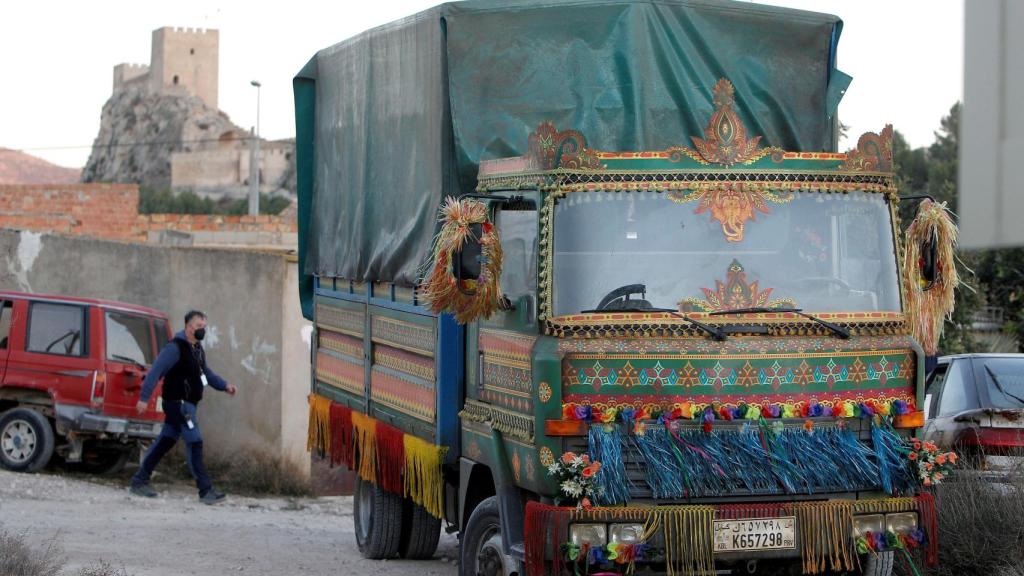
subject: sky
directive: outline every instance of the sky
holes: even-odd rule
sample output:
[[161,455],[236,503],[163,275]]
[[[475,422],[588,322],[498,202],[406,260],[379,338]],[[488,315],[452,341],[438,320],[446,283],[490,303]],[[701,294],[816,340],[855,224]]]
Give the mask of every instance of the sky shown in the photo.
[[[256,124],[256,90],[249,81],[261,81],[260,135],[273,140],[295,136],[291,79],[316,51],[370,28],[432,6],[433,0],[377,0],[373,2],[319,2],[304,0],[268,3],[207,0],[177,0],[170,2],[107,0],[100,2],[40,0],[33,2],[5,2],[0,18],[0,147],[19,149],[63,166],[84,166],[99,128],[101,110],[112,89],[112,68],[122,62],[149,64],[151,31],[162,26],[220,29],[220,108],[244,129]],[[931,144],[941,118],[963,94],[963,0],[765,0],[761,3],[832,13],[845,20],[838,52],[838,67],[855,78],[840,106],[840,121],[850,126],[851,142],[840,142],[841,149],[854,145],[857,135],[893,123],[913,147]]]

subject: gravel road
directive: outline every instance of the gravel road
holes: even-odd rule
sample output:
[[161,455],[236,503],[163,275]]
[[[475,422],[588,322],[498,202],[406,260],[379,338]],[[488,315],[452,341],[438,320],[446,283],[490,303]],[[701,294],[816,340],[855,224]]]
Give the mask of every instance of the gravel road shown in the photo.
[[134,576],[225,575],[347,574],[432,575],[456,575],[457,540],[443,533],[438,551],[432,561],[365,561],[357,550],[353,530],[351,497],[307,498],[296,499],[231,497],[217,507],[199,504],[192,486],[161,486],[162,496],[152,500],[130,496],[123,486],[72,476],[49,474],[24,475],[0,470],[0,529],[27,535],[38,544],[55,537],[68,559],[65,574],[75,574],[79,568],[104,560]]

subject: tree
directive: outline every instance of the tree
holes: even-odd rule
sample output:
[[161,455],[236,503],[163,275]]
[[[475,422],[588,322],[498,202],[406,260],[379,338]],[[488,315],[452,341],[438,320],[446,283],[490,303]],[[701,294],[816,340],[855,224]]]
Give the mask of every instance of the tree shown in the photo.
[[[958,193],[958,167],[960,102],[952,106],[949,114],[941,119],[939,130],[935,132],[936,141],[927,148],[911,149],[902,134],[895,132],[893,142],[893,159],[897,182],[902,195],[929,194],[940,202],[946,202],[950,209],[955,209]],[[971,271],[980,263],[980,254],[958,251],[958,270],[963,284],[956,294],[955,308],[951,319],[946,322],[944,332],[939,344],[939,354],[949,354],[977,351],[977,345],[971,333],[973,317],[984,303],[983,286]],[[901,207],[901,219],[906,226],[916,213],[917,203],[913,202]]]

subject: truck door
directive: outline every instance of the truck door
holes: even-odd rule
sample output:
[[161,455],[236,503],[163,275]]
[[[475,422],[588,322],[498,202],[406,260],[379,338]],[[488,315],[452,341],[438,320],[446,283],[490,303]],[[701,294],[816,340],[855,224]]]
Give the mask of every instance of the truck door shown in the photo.
[[532,418],[533,407],[532,348],[537,338],[536,311],[538,214],[536,208],[525,209],[500,208],[496,211],[495,223],[499,230],[504,256],[500,282],[503,295],[508,299],[506,308],[497,312],[490,318],[473,324],[466,333],[477,350],[470,350],[467,359],[472,358],[475,365],[467,366],[468,382],[473,399],[513,413]]
[[138,417],[134,408],[139,396],[145,375],[155,358],[155,342],[151,317],[128,312],[104,310],[103,335],[105,352],[106,384],[103,396],[103,414],[112,417]]
[[[90,393],[98,366],[91,356],[93,350],[89,340],[88,307],[80,304],[44,301],[18,302],[21,307],[15,306],[17,319],[10,338],[5,377],[6,383],[49,391],[58,403],[89,406],[91,397]],[[27,308],[27,328],[21,319],[26,317]]]
[[0,382],[3,382],[8,360],[10,341],[10,335],[12,326],[13,306],[13,302],[9,301],[0,301]]

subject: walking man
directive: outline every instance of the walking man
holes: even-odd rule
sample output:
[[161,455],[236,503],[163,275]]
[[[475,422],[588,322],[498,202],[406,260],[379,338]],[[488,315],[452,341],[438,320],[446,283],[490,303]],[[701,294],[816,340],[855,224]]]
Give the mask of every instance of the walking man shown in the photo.
[[206,504],[214,504],[224,499],[225,495],[215,490],[203,464],[203,443],[197,416],[197,407],[203,396],[204,389],[209,386],[233,396],[236,392],[235,386],[228,383],[209,368],[201,343],[206,333],[206,316],[202,311],[192,310],[185,315],[185,329],[177,333],[172,341],[164,346],[146,377],[136,409],[139,414],[143,414],[160,378],[164,379],[162,397],[165,422],[157,439],[147,453],[138,471],[132,478],[130,490],[135,496],[156,497],[157,493],[148,482],[158,462],[173,448],[179,438],[183,438],[186,446],[186,460],[197,485],[200,500]]

